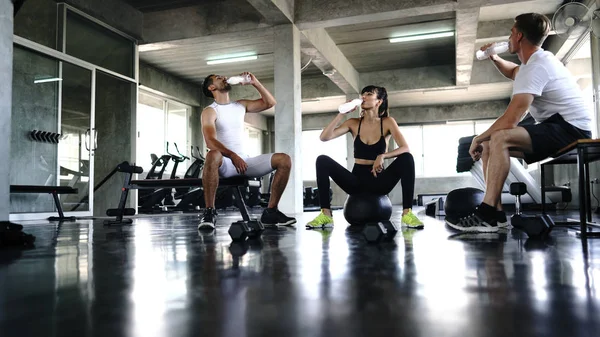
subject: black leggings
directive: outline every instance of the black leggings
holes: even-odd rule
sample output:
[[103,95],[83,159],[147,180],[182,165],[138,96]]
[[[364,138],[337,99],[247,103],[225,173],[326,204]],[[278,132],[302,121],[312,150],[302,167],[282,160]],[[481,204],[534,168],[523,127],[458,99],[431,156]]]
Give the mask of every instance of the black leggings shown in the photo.
[[330,209],[329,193],[330,183],[329,176],[342,189],[348,194],[367,193],[371,193],[381,195],[386,195],[394,188],[400,179],[401,181],[404,209],[412,208],[415,182],[415,166],[413,157],[410,153],[406,152],[398,156],[391,164],[375,177],[371,174],[372,165],[363,165],[355,164],[351,172],[328,156],[324,155],[320,155],[316,161],[316,168],[317,182],[320,204],[321,208]]

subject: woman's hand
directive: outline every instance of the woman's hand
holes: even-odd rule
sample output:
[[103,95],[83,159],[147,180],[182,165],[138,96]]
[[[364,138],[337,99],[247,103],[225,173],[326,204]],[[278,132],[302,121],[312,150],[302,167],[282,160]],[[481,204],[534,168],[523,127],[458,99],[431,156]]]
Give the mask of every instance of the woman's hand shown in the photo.
[[383,155],[378,155],[373,164],[372,170],[371,171],[376,178],[377,176],[377,174],[382,172],[384,168],[384,160]]

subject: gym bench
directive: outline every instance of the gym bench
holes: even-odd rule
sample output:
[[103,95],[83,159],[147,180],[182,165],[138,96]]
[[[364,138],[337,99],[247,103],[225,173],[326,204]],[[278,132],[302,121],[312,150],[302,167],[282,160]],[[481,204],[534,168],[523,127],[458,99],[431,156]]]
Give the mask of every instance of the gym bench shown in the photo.
[[10,185],[10,193],[47,193],[52,194],[54,201],[56,207],[59,215],[58,217],[49,217],[48,220],[53,221],[74,221],[77,219],[74,217],[65,217],[63,211],[60,201],[57,194],[77,194],[78,190],[74,188],[67,186],[53,186],[31,185]]
[[568,164],[577,164],[579,176],[579,195],[580,231],[576,234],[583,239],[590,237],[600,237],[600,232],[596,232],[588,231],[588,226],[593,227],[600,227],[600,225],[592,222],[592,213],[590,193],[589,163],[600,160],[600,139],[580,139],[559,150],[556,154],[549,158],[540,162],[541,179],[542,209],[542,213],[545,214],[545,198],[546,188],[544,187],[545,175],[545,169],[547,165]]
[[[126,173],[118,208],[114,209],[107,209],[107,216],[116,216],[115,220],[106,221],[105,224],[109,225],[116,224],[132,223],[132,219],[128,218],[124,219],[124,215],[134,215],[137,210],[130,208],[125,208],[128,196],[129,190],[134,189],[180,188],[202,187],[202,178],[172,179],[154,179],[132,180],[133,173],[141,173],[141,167],[133,166],[127,171],[121,171]],[[234,187],[233,191],[234,193],[236,207],[240,210],[243,220],[247,222],[250,221],[249,214],[246,205],[242,196],[241,189],[248,186],[250,178],[245,176],[238,176],[229,178],[219,179],[219,187]]]

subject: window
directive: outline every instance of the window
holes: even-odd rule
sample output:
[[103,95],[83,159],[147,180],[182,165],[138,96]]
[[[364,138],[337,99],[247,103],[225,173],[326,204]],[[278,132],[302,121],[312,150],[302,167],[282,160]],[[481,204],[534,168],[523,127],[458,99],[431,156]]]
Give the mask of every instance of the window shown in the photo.
[[473,134],[473,121],[436,125],[427,125],[423,126],[423,175],[427,177],[436,177],[457,175],[456,170],[456,164],[459,139]]
[[480,134],[485,131],[493,124],[494,120],[478,120],[473,121],[449,122],[445,124],[422,125],[408,126],[400,126],[400,130],[408,144],[415,161],[415,171],[417,177],[435,177],[454,176],[459,175],[456,171],[456,163],[459,138]]
[[[406,141],[409,147],[410,151],[414,158],[415,164],[415,171],[417,176],[423,176],[423,141],[422,126],[401,126],[400,130]],[[396,143],[394,149],[398,147]]]
[[327,142],[322,142],[319,138],[321,130],[302,131],[302,177],[304,181],[316,181],[316,169],[315,165],[317,157],[322,154],[329,156],[341,165],[345,167],[347,166],[347,144],[345,135],[329,141]]
[[[189,106],[158,97],[144,92],[140,92],[137,114],[137,140],[136,159],[137,165],[143,167],[144,172],[148,172],[152,166],[152,154],[160,157],[168,152],[177,155],[177,149],[182,154],[190,157],[190,148],[189,139],[191,132],[189,122],[189,116],[191,109]],[[189,161],[184,161],[178,165],[176,173],[178,177],[183,177],[189,165]],[[164,173],[170,175],[173,165],[172,160]],[[169,148],[165,147],[167,142],[169,142]],[[174,144],[178,144],[176,150]]]
[[246,126],[245,129],[246,138],[246,142],[245,149],[248,155],[251,157],[257,156],[263,153],[262,148],[262,133],[260,130],[250,126]]

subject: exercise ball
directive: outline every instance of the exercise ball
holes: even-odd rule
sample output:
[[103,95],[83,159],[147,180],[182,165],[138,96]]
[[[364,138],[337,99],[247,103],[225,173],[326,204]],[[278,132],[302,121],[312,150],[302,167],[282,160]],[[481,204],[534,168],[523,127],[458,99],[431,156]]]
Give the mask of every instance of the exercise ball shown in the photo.
[[476,188],[468,187],[466,188],[461,188],[453,190],[448,193],[444,205],[444,209],[446,216],[454,218],[467,216],[473,212],[478,205],[482,203],[484,196],[484,191]]
[[382,195],[368,194],[354,194],[348,196],[344,205],[343,215],[349,224],[354,225],[363,225],[370,222],[376,222],[390,219],[392,212],[392,205],[390,200],[387,195]]

